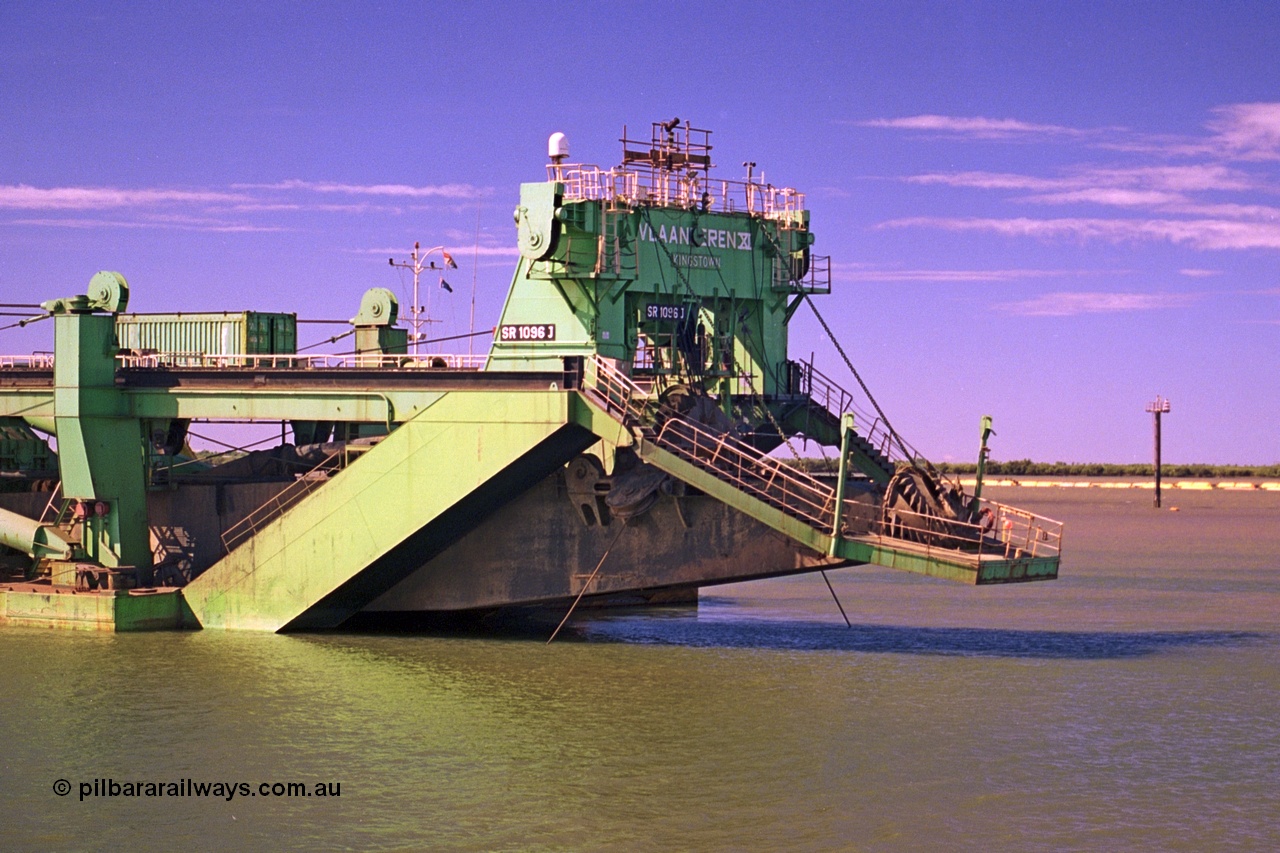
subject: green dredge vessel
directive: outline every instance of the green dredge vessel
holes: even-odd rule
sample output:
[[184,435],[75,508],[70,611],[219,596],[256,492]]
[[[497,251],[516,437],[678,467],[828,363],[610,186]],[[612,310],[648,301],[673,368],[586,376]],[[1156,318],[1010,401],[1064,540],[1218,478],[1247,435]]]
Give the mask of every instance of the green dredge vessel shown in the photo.
[[[874,401],[845,391],[809,364],[788,358],[788,322],[804,303],[831,292],[830,259],[816,254],[803,194],[757,181],[713,179],[709,133],[675,121],[653,124],[649,140],[623,139],[623,163],[611,169],[569,163],[562,135],[552,136],[547,180],[522,185],[514,219],[520,256],[490,349],[483,357],[414,354],[393,293],[377,287],[365,292],[353,323],[354,355],[298,355],[293,314],[130,315],[125,278],[98,272],[85,294],[42,303],[54,329],[53,356],[4,357],[0,367],[0,530],[8,573],[0,585],[0,622],[120,630],[196,627],[275,631],[330,628],[396,614],[476,613],[525,604],[567,607],[577,600],[643,602],[687,598],[706,585],[869,563],[975,584],[1053,579],[1058,573],[1061,524],[981,498],[948,482],[895,432]],[[223,421],[280,423],[282,445],[214,466],[191,459],[186,441],[191,423]],[[799,437],[838,450],[835,474],[812,474],[775,452]]]

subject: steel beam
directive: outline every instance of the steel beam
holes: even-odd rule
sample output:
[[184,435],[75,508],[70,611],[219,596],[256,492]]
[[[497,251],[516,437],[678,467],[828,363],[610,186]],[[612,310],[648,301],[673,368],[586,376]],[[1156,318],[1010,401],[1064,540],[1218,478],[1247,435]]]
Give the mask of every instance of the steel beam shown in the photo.
[[330,627],[341,623],[471,529],[496,508],[550,473],[597,440],[589,433],[569,423],[567,393],[549,391],[538,393],[449,394],[391,433],[386,439],[280,517],[266,521],[256,534],[185,588],[186,599],[201,626],[264,630]]

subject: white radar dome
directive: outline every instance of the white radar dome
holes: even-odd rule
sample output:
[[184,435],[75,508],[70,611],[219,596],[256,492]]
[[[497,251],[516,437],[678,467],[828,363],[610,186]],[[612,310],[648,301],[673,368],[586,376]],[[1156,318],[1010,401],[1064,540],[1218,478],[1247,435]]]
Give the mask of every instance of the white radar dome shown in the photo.
[[567,138],[565,134],[561,132],[555,132],[548,138],[548,156],[554,161],[558,162],[569,156],[569,148]]

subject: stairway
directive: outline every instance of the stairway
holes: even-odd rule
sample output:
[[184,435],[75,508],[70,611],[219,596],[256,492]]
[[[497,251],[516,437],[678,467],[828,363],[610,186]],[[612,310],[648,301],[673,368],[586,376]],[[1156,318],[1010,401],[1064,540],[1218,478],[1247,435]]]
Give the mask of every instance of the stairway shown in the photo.
[[184,588],[185,599],[199,626],[270,631],[335,627],[465,534],[497,508],[563,465],[598,439],[588,431],[570,422],[568,394],[556,391],[516,392],[509,391],[452,391],[402,425],[320,487],[305,494]]
[[[806,394],[778,420],[794,431],[811,437],[823,444],[839,446],[840,442],[841,418],[839,413],[833,412],[812,396]],[[883,429],[877,434],[877,421],[870,425],[870,439],[856,430],[850,437],[851,461],[858,470],[870,479],[880,484],[887,483],[895,471],[895,465],[890,453],[890,437]]]
[[[992,510],[993,527],[949,521],[946,533],[926,538],[913,531],[914,542],[900,536],[906,512],[895,512],[893,525],[865,515],[865,507],[846,500],[843,516],[849,520],[860,507],[864,511],[861,524],[835,526],[836,490],[729,434],[721,434],[668,411],[659,410],[655,401],[603,359],[595,358],[584,388],[583,399],[632,433],[639,457],[652,465],[747,514],[812,549],[856,563],[871,563],[976,584],[1028,581],[1056,578],[1061,540],[1061,524],[986,500],[982,504]],[[882,473],[887,460],[865,439],[859,453]]]

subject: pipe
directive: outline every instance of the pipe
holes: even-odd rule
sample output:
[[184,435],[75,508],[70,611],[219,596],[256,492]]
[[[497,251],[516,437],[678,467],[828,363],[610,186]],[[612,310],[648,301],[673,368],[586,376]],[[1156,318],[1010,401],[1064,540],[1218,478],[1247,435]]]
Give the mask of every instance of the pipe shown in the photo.
[[71,559],[73,552],[72,544],[68,542],[52,527],[14,512],[0,508],[0,544],[14,549],[33,557],[52,556],[61,559]]

